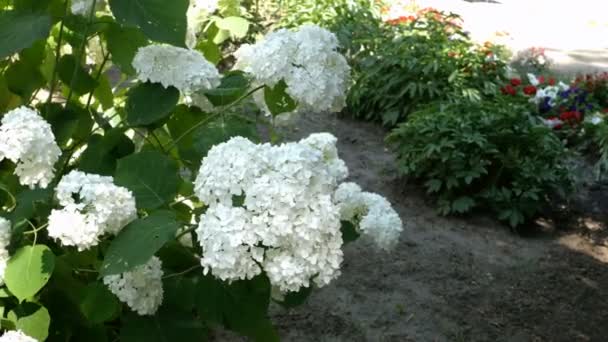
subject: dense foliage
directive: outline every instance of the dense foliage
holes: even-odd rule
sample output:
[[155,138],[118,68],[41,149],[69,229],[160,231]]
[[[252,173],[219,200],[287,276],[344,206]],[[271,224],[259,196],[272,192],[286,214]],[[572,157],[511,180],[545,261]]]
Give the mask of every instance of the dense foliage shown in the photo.
[[439,209],[444,214],[469,212],[476,208],[485,208],[494,212],[499,219],[508,221],[511,226],[516,226],[534,216],[552,193],[563,193],[570,188],[570,177],[567,167],[568,152],[561,141],[523,106],[501,101],[488,101],[476,102],[463,101],[453,104],[435,105],[414,113],[407,122],[400,125],[392,132],[388,139],[396,148],[400,173],[423,182],[428,192],[436,196]]
[[268,125],[272,134],[274,120],[286,113],[340,111],[344,106],[351,73],[334,34],[311,24],[273,32],[256,41],[252,34],[263,31],[257,20],[257,1],[159,0],[16,0],[0,1],[0,281],[0,326],[5,331],[0,341],[203,341],[217,325],[259,341],[275,341],[279,338],[267,315],[270,300],[289,307],[302,303],[314,288],[325,286],[340,275],[343,244],[362,236],[386,251],[395,246],[402,228],[402,221],[386,199],[344,182],[349,172],[337,152],[335,136],[322,132],[296,142],[261,143],[257,125]]
[[505,62],[495,56],[497,52],[493,46],[476,46],[461,27],[458,15],[439,12],[431,9],[418,11],[415,16],[395,19],[388,23],[383,35],[371,38],[380,40],[354,68],[356,81],[349,95],[347,108],[357,117],[377,121],[390,126],[404,121],[408,114],[424,105],[435,101],[466,98],[479,101],[483,96],[494,94],[505,73]]

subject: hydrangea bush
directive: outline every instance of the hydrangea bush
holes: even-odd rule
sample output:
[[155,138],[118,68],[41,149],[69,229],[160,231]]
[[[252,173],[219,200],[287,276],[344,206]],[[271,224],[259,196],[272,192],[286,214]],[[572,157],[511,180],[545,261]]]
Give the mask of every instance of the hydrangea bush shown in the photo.
[[360,237],[383,250],[394,249],[402,229],[402,220],[386,199],[346,182],[349,170],[339,156],[336,138],[328,133],[316,133],[298,142],[264,141],[257,133],[259,125],[269,125],[288,113],[307,115],[339,111],[344,107],[351,71],[339,48],[335,34],[313,25],[275,31],[253,43],[241,46],[234,55],[235,67],[219,66],[227,57],[225,44],[243,44],[249,25],[245,1],[85,0],[0,1],[0,112],[2,116],[0,128],[0,327],[5,331],[0,341],[167,341],[202,341],[218,325],[261,342],[279,340],[267,313],[270,300],[289,307],[302,303],[314,288],[324,287],[340,276],[344,244]]

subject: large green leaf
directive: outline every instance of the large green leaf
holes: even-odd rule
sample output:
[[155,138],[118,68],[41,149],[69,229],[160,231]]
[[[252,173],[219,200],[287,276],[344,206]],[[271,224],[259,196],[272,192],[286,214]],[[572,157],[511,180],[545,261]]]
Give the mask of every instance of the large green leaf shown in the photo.
[[232,137],[237,136],[241,136],[256,140],[258,139],[257,130],[255,124],[237,117],[227,117],[223,119],[219,117],[213,117],[208,114],[201,111],[197,108],[180,105],[176,109],[167,125],[173,140],[177,142],[178,151],[181,158],[193,172],[198,170],[201,161],[206,155],[212,146],[226,141]]
[[198,152],[201,158],[204,157],[213,146],[226,141],[235,136],[240,136],[256,140],[257,138],[257,130],[255,124],[240,118],[232,116],[230,116],[223,119],[222,118],[218,118],[204,125],[194,133],[193,145],[194,149]]
[[48,337],[49,329],[51,318],[48,311],[45,307],[40,306],[36,311],[29,315],[23,317],[19,317],[16,322],[15,327],[27,335],[36,339],[39,341],[44,341]]
[[135,195],[138,208],[145,209],[155,209],[167,203],[173,199],[177,193],[178,187],[178,167],[176,162],[158,151],[145,151],[124,158],[118,161],[117,169],[115,177],[116,184],[126,187],[132,191]]
[[86,288],[83,296],[80,302],[80,309],[84,316],[93,324],[97,324],[105,322],[113,318],[120,309],[121,305],[116,297],[109,291],[107,287],[100,283],[91,283]]
[[5,73],[7,84],[9,90],[25,99],[27,99],[39,88],[45,85],[46,81],[41,71],[41,67],[45,56],[45,45],[44,41],[40,41],[27,48],[23,49],[19,55],[19,60],[11,64]]
[[18,250],[11,258],[8,262],[5,272],[4,279],[9,291],[17,297],[21,301],[27,298],[33,297],[38,291],[44,287],[50,278],[54,268],[55,262],[55,256],[47,246],[43,245],[37,245],[33,246],[25,246]]
[[71,87],[74,92],[81,95],[92,92],[97,86],[97,82],[78,62],[74,55],[65,55],[61,57],[57,66],[59,78],[67,86]]
[[105,33],[108,49],[111,54],[111,58],[115,65],[119,67],[123,73],[132,75],[136,72],[132,65],[133,60],[139,48],[148,45],[148,41],[147,39],[140,29],[133,27],[122,27],[119,25],[112,25]]
[[249,80],[245,76],[243,72],[235,71],[227,74],[222,78],[221,83],[218,87],[205,92],[205,95],[214,106],[225,106],[233,103],[245,95],[249,88],[250,84]]
[[113,240],[107,252],[100,272],[103,276],[122,273],[131,270],[135,267],[144,264],[150,260],[158,250],[162,248],[165,243],[175,238],[176,233],[180,226],[177,222],[175,214],[170,211],[158,211],[145,218],[139,219],[131,223],[121,231],[119,235]]
[[165,88],[160,83],[141,83],[129,91],[126,106],[127,120],[131,126],[141,126],[150,125],[168,117],[176,106],[179,99],[179,91],[173,87]]
[[265,102],[272,115],[276,116],[283,113],[291,112],[297,108],[297,104],[294,99],[289,96],[286,91],[287,87],[286,83],[284,81],[280,81],[276,86],[272,88],[267,86],[264,89],[264,96]]
[[280,341],[278,335],[267,316],[270,294],[270,284],[268,278],[264,276],[258,276],[250,280],[240,280],[227,285],[209,275],[201,277],[197,285],[196,306],[199,314],[207,320],[221,324],[232,330],[250,337],[255,341],[266,342]]
[[2,11],[0,14],[0,59],[3,59],[28,47],[38,40],[45,39],[49,34],[51,26],[51,17],[45,14],[26,14],[9,11]]
[[89,140],[87,148],[81,156],[80,160],[79,169],[85,172],[104,175],[111,175],[115,173],[117,160],[133,153],[135,149],[133,142],[125,135],[119,129],[108,132],[103,136],[95,134]]
[[128,314],[124,319],[124,323],[120,332],[120,342],[139,342],[143,341],[152,342],[166,342],[170,341],[191,342],[201,342],[207,340],[207,330],[201,321],[196,317],[190,313],[172,310],[161,307],[160,311],[154,316],[142,316],[132,313]]
[[186,13],[189,6],[189,0],[110,0],[109,2],[111,10],[119,22],[129,26],[136,26],[142,29],[143,33],[152,40],[168,43],[173,45],[185,47],[185,40],[187,28],[187,24]]
[[215,21],[215,25],[221,30],[228,31],[231,36],[240,39],[246,36],[249,29],[249,21],[242,17],[230,16],[231,17],[221,18]]

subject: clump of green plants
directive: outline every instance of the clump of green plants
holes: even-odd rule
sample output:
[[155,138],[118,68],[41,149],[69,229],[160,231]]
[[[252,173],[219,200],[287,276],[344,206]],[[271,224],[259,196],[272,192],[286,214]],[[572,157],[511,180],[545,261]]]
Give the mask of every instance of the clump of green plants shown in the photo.
[[379,121],[388,126],[392,126],[405,120],[408,114],[433,101],[456,100],[464,97],[471,100],[479,100],[486,95],[491,96],[496,93],[498,86],[504,79],[506,64],[499,58],[495,46],[476,46],[459,24],[459,16],[431,10],[422,10],[414,16],[388,21],[383,35],[375,38],[381,41],[375,44],[375,48],[362,57],[353,68],[355,72],[355,81],[348,98],[348,109],[354,116],[368,120]]
[[564,196],[572,189],[572,183],[567,165],[569,153],[562,142],[546,127],[529,114],[526,107],[501,101],[461,101],[456,103],[432,105],[412,114],[408,120],[393,130],[388,139],[397,152],[399,171],[404,175],[422,183],[429,194],[433,195],[442,214],[463,214],[478,208],[492,211],[501,220],[507,221],[514,228],[534,216],[553,194]]

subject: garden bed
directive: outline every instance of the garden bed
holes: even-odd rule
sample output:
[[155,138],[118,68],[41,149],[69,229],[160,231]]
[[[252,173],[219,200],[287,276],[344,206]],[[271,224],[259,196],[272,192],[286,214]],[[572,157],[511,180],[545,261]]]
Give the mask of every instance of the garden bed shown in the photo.
[[423,195],[421,189],[405,184],[404,180],[395,177],[394,158],[383,142],[386,131],[374,125],[326,115],[300,117],[294,126],[299,129],[284,132],[289,141],[320,131],[327,131],[339,137],[339,152],[351,171],[351,180],[390,199],[405,221],[406,229],[396,250],[390,254],[379,253],[363,244],[348,246],[342,276],[328,287],[314,293],[304,306],[288,311],[278,308],[273,316],[284,341],[601,341],[608,331],[604,321],[608,311],[608,290],[604,285],[608,280],[608,248],[603,238],[608,211],[608,193],[605,186],[592,184],[582,190],[569,215],[568,226],[555,232],[547,219],[539,225],[534,236],[523,237],[509,231],[508,227],[480,214],[468,219],[439,216]]

